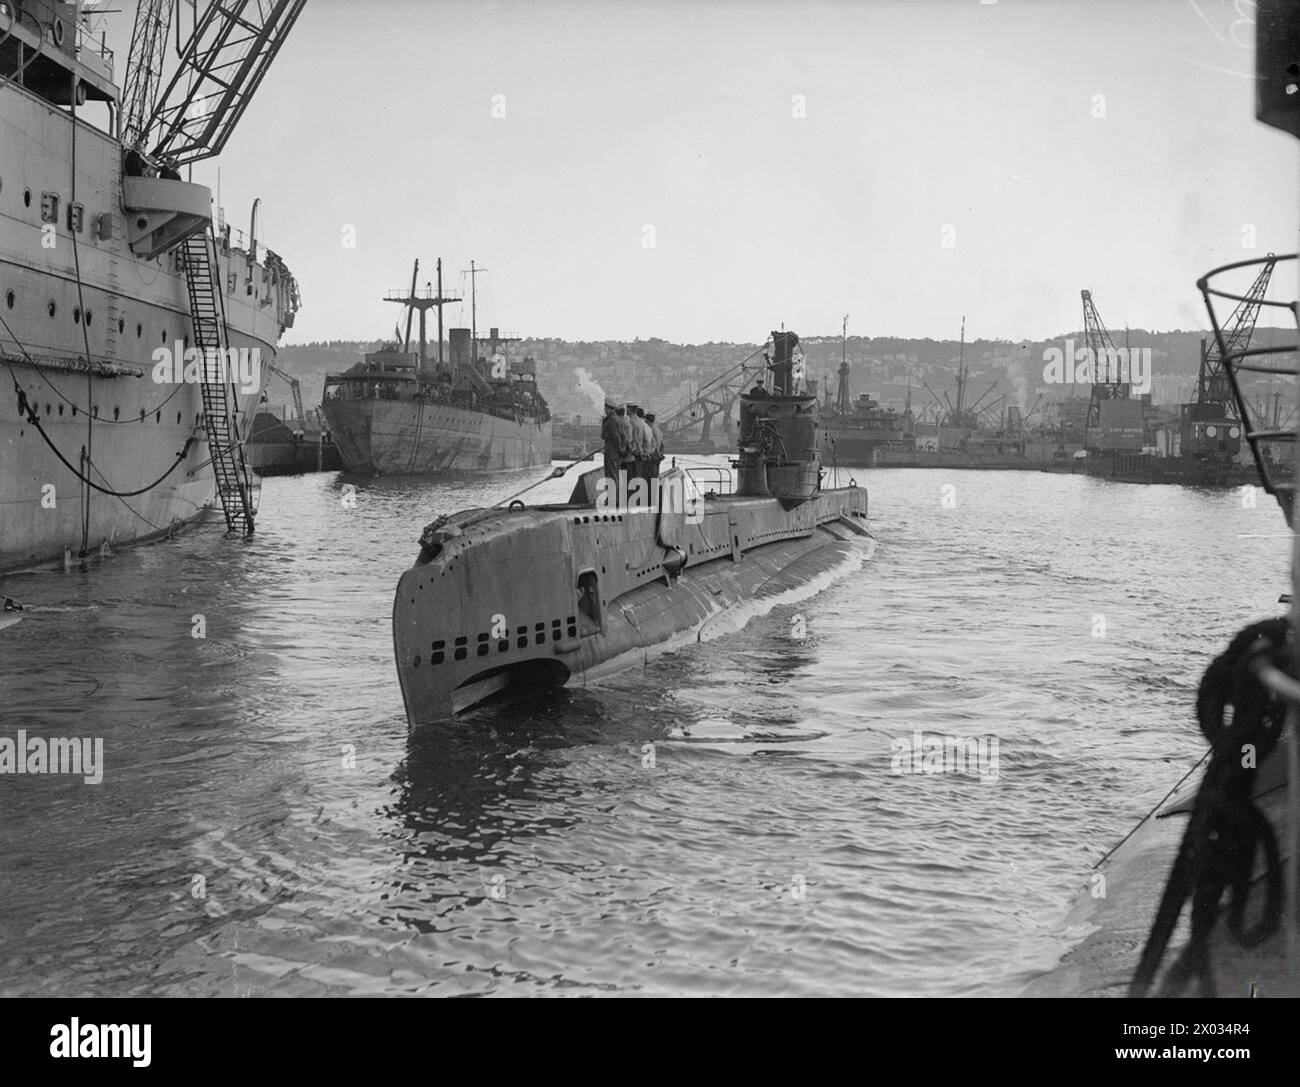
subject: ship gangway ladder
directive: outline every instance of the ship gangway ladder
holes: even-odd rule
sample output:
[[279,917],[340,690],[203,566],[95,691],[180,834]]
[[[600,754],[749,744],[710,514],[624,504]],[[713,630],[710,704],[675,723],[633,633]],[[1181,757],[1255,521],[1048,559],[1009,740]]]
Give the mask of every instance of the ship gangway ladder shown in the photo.
[[228,332],[224,309],[224,296],[215,273],[215,241],[209,229],[190,235],[184,244],[184,264],[194,336],[194,346],[200,358],[201,395],[209,454],[217,486],[217,493],[229,532],[249,537],[253,534],[256,509],[252,472],[244,456],[243,440],[239,430],[237,396],[235,392],[236,368],[227,365]]

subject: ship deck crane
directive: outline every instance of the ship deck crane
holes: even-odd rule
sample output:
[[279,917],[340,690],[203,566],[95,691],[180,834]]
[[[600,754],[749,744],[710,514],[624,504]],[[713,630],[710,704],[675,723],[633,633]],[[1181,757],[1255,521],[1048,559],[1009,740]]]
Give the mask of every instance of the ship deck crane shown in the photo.
[[125,144],[175,168],[220,154],[307,0],[213,0],[196,13],[192,33],[179,49],[178,64],[160,93],[168,33],[174,18],[179,28],[179,0],[141,0],[137,8],[130,51],[123,108],[123,135]]

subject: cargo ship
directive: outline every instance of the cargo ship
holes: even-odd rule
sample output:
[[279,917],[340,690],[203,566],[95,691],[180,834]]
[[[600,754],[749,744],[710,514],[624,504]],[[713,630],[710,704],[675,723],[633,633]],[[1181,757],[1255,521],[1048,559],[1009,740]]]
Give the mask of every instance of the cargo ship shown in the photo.
[[821,437],[821,449],[823,461],[833,466],[872,466],[875,460],[876,451],[883,449],[906,454],[915,449],[914,422],[910,408],[910,396],[907,410],[902,413],[885,408],[866,393],[854,398],[850,386],[850,369],[847,359],[847,318],[845,316],[841,340],[841,362],[837,372],[838,382],[835,403],[831,405],[827,388]]
[[[905,455],[916,451],[916,441],[910,412],[901,413],[884,407],[865,393],[847,405],[841,396],[834,411],[826,416],[822,441],[822,455],[825,462],[842,466],[871,466],[875,463],[877,452],[883,450]],[[841,376],[840,389],[844,388],[845,377]]]
[[[410,475],[457,472],[491,472],[548,465],[552,457],[552,424],[549,409],[537,385],[533,358],[507,359],[503,346],[515,340],[492,327],[486,340],[480,340],[476,326],[448,329],[444,352],[442,307],[459,298],[442,295],[441,260],[437,261],[437,289],[417,290],[418,260],[409,292],[389,292],[385,299],[406,306],[408,331],[402,341],[386,344],[343,373],[326,375],[322,410],[346,472],[367,475]],[[437,354],[431,359],[426,334],[426,311],[432,308],[438,312]],[[418,351],[411,351],[411,319],[419,313]]]
[[[270,359],[299,306],[298,286],[282,259],[251,237],[241,244],[224,224],[214,224],[211,190],[181,177],[180,170],[218,154],[303,5],[299,2],[270,5],[245,19],[237,46],[219,32],[232,17],[222,4],[207,8],[182,48],[170,84],[163,70],[171,4],[139,3],[124,92],[115,77],[113,55],[91,24],[105,15],[56,0],[8,0],[0,6],[0,321],[0,362],[13,396],[0,418],[0,571],[44,566],[167,535],[218,503],[230,530],[252,532],[257,498],[242,446],[259,398],[258,361]],[[238,73],[229,70],[232,50],[242,55]],[[201,119],[192,104],[206,102]]]
[[671,649],[743,626],[749,615],[859,565],[875,546],[867,525],[868,495],[863,487],[823,489],[818,399],[796,374],[797,334],[772,333],[769,369],[762,385],[741,395],[737,487],[730,492],[730,475],[721,470],[669,470],[649,488],[605,478],[600,468],[582,475],[566,503],[474,509],[443,516],[424,528],[416,563],[401,576],[394,595],[393,625],[396,665],[410,725],[444,719],[509,690],[592,682]]

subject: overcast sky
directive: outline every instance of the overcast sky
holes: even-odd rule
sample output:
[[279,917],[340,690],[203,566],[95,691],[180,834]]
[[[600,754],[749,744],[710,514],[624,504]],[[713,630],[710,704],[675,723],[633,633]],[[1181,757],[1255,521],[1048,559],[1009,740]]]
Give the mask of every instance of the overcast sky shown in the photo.
[[[1294,248],[1298,228],[1295,141],[1253,121],[1253,30],[1227,1],[875,0],[853,3],[503,2],[311,0],[222,158],[222,201],[235,224],[245,226],[252,197],[263,197],[263,236],[300,278],[305,304],[288,341],[389,335],[399,313],[378,298],[409,281],[412,258],[421,257],[423,284],[442,255],[446,290],[457,289],[471,257],[483,265],[480,322],[539,337],[758,341],[782,323],[805,334],[837,332],[845,313],[853,334],[954,337],[965,313],[968,337],[1042,338],[1079,325],[1079,288],[1090,287],[1105,323],[1163,329],[1206,326],[1195,279],[1215,264]],[[211,165],[196,169],[196,179],[216,183]],[[345,225],[355,228],[356,248],[344,247]],[[1242,246],[1252,227],[1257,249]]]

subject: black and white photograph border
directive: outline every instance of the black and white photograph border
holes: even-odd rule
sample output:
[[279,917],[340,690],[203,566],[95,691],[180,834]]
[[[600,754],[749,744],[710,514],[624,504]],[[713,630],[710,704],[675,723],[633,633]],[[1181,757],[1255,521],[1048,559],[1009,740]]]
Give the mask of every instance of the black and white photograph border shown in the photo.
[[[117,1001],[206,997],[851,997],[1015,1000],[1051,1023],[1055,1001],[1118,996],[1092,1041],[1107,1063],[1248,1061],[1257,998],[1300,996],[1300,772],[1294,552],[1300,5],[1292,0],[713,0],[437,0],[0,0],[0,703],[0,997],[63,1002],[38,1050],[53,1063],[99,1057],[146,1068],[164,1025],[116,1030]],[[1165,999],[1221,997],[1211,1038]]]

